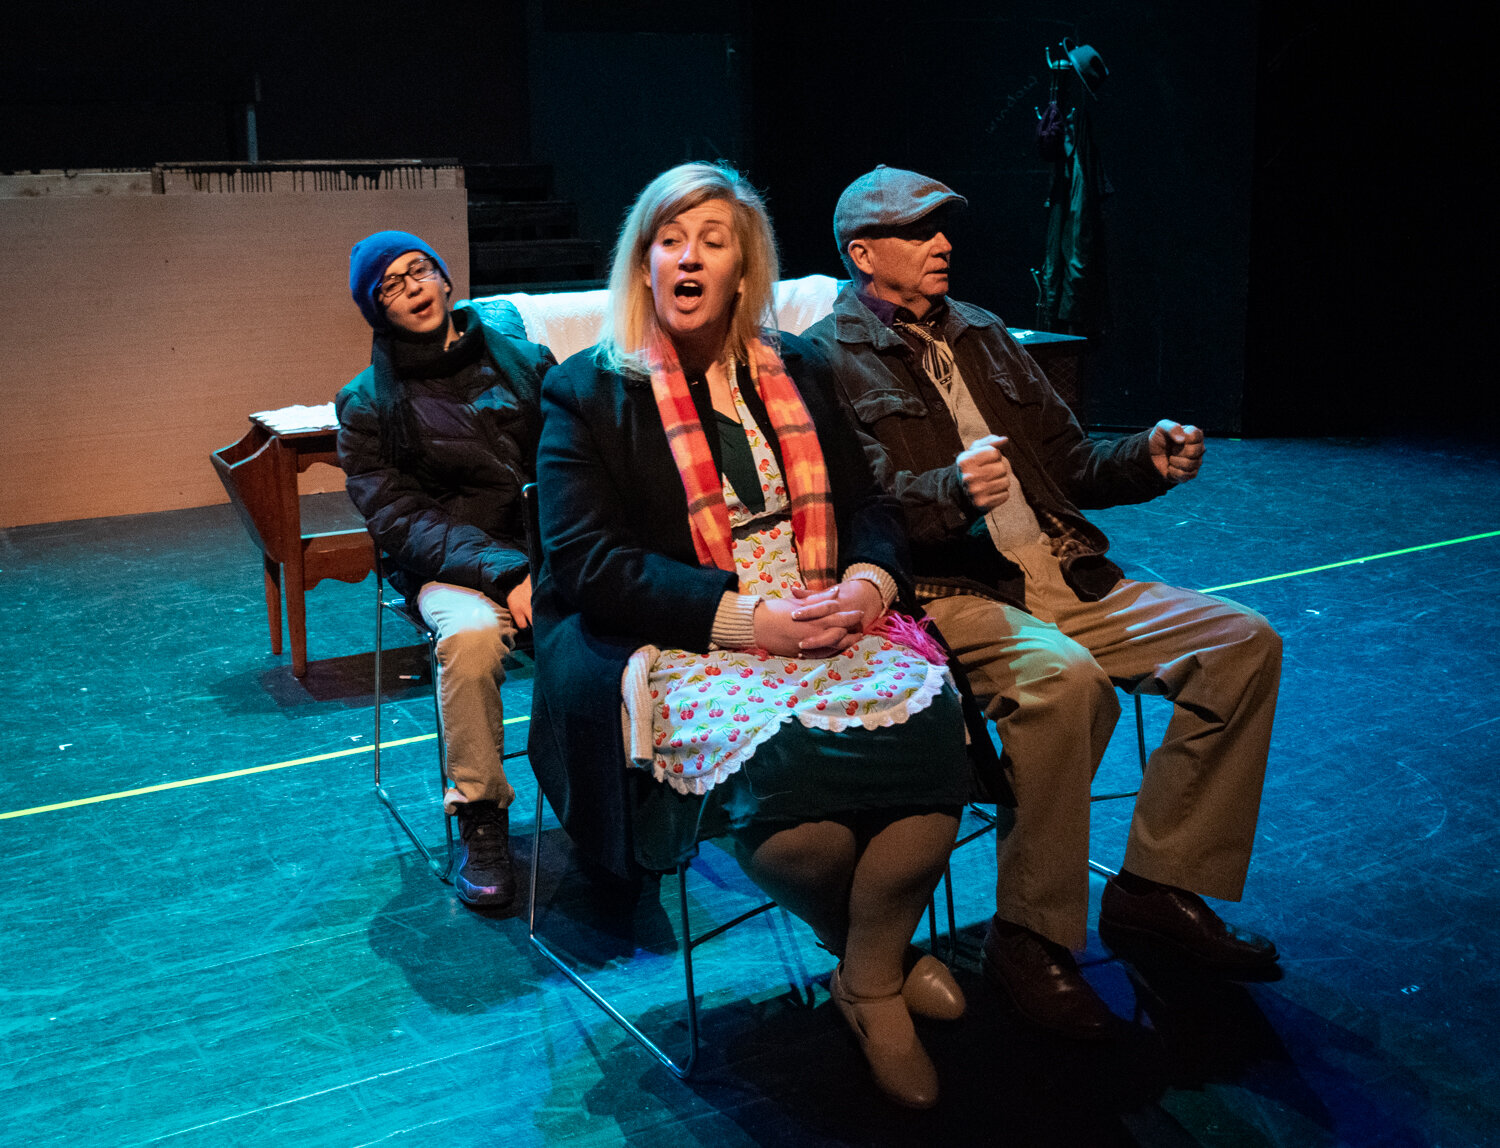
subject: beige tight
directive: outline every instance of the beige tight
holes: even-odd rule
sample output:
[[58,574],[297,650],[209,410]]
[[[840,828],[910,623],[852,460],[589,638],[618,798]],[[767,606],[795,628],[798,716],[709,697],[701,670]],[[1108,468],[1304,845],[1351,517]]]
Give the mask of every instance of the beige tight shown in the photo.
[[829,820],[805,822],[767,834],[753,830],[735,834],[736,858],[749,877],[783,907],[807,923],[824,946],[844,958],[843,981],[849,993],[873,998],[899,992],[903,982],[902,958],[945,865],[957,833],[958,817],[950,812],[924,812],[866,822],[857,816],[851,823]]

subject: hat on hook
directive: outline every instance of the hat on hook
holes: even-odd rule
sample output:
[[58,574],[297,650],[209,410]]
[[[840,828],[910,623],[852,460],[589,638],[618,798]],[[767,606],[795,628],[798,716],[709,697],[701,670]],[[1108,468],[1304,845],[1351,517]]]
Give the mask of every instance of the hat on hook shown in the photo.
[[1094,48],[1088,44],[1073,46],[1070,40],[1064,38],[1061,43],[1075,72],[1090,95],[1097,99],[1097,90],[1108,76],[1108,70],[1102,58]]

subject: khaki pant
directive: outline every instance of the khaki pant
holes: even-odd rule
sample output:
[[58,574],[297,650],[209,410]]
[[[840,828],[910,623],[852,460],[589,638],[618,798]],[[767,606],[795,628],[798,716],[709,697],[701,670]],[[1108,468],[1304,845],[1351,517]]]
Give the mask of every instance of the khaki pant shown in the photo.
[[1151,582],[1122,581],[1102,602],[1081,602],[1062,580],[1059,564],[1044,543],[1007,553],[1025,569],[1028,612],[973,595],[934,600],[927,610],[957,656],[985,713],[995,721],[1017,800],[1015,827],[998,841],[997,913],[1075,950],[1085,943],[1088,900],[1089,789],[1121,709],[1113,687],[1171,698],[1175,710],[1161,745],[1151,754],[1134,812],[1123,866],[1145,878],[1231,901],[1241,896],[1253,840],[1280,677],[1281,640],[1262,616],[1227,600]]
[[507,808],[516,796],[503,768],[504,736],[503,713],[500,689],[505,677],[504,658],[515,646],[516,627],[508,610],[477,590],[432,581],[421,588],[416,601],[422,616],[438,635],[436,650],[439,668],[438,690],[448,773],[454,785],[445,795],[446,807],[469,801],[492,800]]

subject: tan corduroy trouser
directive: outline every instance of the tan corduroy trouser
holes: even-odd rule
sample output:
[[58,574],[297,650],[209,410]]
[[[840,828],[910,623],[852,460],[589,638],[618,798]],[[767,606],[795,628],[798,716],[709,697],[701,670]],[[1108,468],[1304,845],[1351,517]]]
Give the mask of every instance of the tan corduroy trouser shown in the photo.
[[478,590],[432,581],[419,590],[417,602],[421,614],[438,635],[436,650],[439,666],[439,701],[442,715],[448,773],[454,785],[444,797],[447,806],[469,801],[492,800],[507,808],[516,796],[503,768],[504,737],[503,712],[500,689],[505,677],[504,658],[515,646],[516,629],[509,611]]
[[1146,878],[1221,899],[1239,900],[1249,863],[1280,678],[1281,639],[1261,615],[1227,600],[1155,583],[1124,580],[1100,602],[1082,602],[1063,582],[1058,562],[1043,542],[1006,553],[1025,570],[1028,612],[972,595],[929,602],[926,609],[957,656],[984,711],[995,721],[1018,804],[1014,828],[998,840],[997,914],[1077,950],[1085,943],[1088,900],[1089,788],[1121,709],[1114,687],[1171,698],[1175,710],[1161,745],[1151,754],[1135,806],[1124,862],[1125,869]]

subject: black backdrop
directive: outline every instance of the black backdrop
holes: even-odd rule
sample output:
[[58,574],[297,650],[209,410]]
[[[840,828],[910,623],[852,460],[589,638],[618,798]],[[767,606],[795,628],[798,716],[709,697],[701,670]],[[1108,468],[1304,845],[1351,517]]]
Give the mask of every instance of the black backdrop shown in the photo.
[[452,157],[466,163],[537,159],[555,164],[558,194],[578,201],[584,235],[608,242],[629,199],[656,170],[682,159],[724,157],[743,165],[768,193],[788,274],[839,273],[828,221],[839,188],[878,161],[915,167],[951,182],[974,205],[960,232],[953,289],[1023,327],[1035,323],[1031,273],[1041,261],[1048,171],[1033,152],[1034,110],[1047,93],[1043,49],[1065,37],[1095,45],[1112,70],[1093,112],[1115,194],[1109,204],[1111,315],[1091,359],[1091,415],[1102,424],[1132,425],[1169,415],[1227,433],[1354,434],[1389,431],[1492,436],[1496,417],[1488,334],[1493,227],[1487,167],[1493,121],[1483,55],[1459,6],[1311,0],[964,2],[700,3],[563,0],[223,5],[145,0],[126,6],[59,0],[7,27],[8,82],[0,99],[0,170],[128,166],[244,157],[243,103],[255,96],[261,159]]

